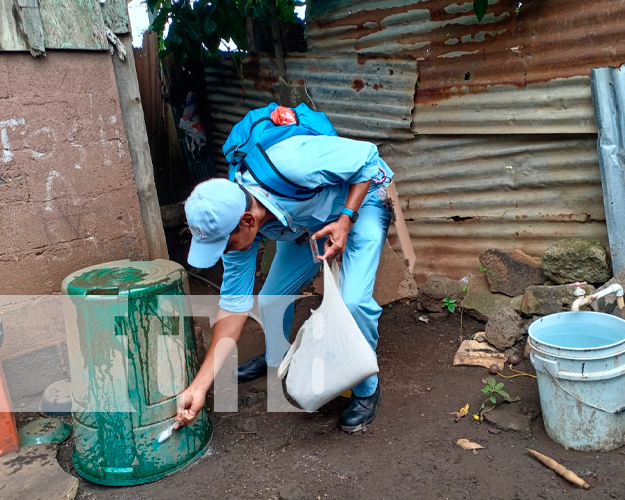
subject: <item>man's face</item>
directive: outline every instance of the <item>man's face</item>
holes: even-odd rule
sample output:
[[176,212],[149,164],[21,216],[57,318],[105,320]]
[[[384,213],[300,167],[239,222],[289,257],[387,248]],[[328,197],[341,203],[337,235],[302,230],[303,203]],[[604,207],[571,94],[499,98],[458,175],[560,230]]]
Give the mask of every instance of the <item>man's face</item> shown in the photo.
[[244,214],[238,227],[240,229],[236,232],[231,233],[224,253],[228,253],[230,251],[245,251],[249,249],[253,243],[258,231],[258,226],[253,218],[250,220],[244,216],[249,214]]

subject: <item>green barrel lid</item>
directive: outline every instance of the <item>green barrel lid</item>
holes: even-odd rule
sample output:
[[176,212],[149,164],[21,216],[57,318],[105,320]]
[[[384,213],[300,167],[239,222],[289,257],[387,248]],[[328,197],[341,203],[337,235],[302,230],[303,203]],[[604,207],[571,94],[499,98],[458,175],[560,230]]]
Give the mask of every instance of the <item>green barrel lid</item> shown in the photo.
[[69,295],[126,295],[132,298],[147,296],[162,293],[186,279],[186,273],[183,267],[174,262],[161,259],[157,259],[153,261],[141,261],[121,260],[96,265],[74,272],[64,279],[62,285],[62,293]]
[[54,442],[60,443],[66,440],[69,436],[72,429],[71,425],[57,418],[40,418],[30,422],[18,431],[20,445],[25,446],[29,446]]

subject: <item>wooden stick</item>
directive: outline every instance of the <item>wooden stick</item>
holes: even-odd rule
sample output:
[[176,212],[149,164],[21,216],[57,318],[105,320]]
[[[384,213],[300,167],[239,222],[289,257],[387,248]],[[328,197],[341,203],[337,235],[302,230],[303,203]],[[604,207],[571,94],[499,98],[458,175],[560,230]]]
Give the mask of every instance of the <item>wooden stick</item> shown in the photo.
[[392,202],[392,207],[395,215],[395,219],[394,223],[401,249],[404,256],[404,261],[411,274],[415,265],[416,257],[414,250],[400,203],[394,181],[391,181],[386,190],[387,194]]
[[574,473],[563,466],[554,460],[532,449],[527,449],[528,452],[546,466],[572,483],[584,489],[589,489],[590,485]]

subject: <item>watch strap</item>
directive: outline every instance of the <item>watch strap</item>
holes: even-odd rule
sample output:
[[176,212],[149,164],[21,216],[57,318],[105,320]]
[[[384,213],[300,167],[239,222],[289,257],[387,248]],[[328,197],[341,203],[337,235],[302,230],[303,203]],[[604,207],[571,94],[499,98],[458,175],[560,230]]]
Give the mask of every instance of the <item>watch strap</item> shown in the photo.
[[353,224],[355,224],[357,220],[359,215],[358,212],[344,207],[341,211],[341,214],[349,215],[348,216]]
[[341,211],[342,214],[344,214],[348,215],[348,217],[352,218],[354,211],[350,209],[346,208],[343,208]]

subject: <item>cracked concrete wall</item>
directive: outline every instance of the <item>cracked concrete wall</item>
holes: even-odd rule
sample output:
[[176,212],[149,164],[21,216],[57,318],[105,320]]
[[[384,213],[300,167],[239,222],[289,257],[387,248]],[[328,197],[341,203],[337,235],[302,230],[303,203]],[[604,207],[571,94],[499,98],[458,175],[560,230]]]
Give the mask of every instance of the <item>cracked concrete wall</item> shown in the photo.
[[74,271],[98,263],[125,258],[147,259],[148,253],[110,54],[105,52],[51,52],[44,58],[34,58],[25,53],[0,53],[0,235],[0,295],[59,293],[62,278]]
[[46,58],[34,58],[27,53],[0,53],[0,315],[4,317],[5,343],[0,349],[0,358],[13,399],[40,393],[51,383],[69,376],[66,339],[60,311],[50,305],[47,310],[36,296],[60,294],[62,280],[72,272],[94,264],[127,258],[146,261],[148,252],[111,58],[108,52],[48,51]]

